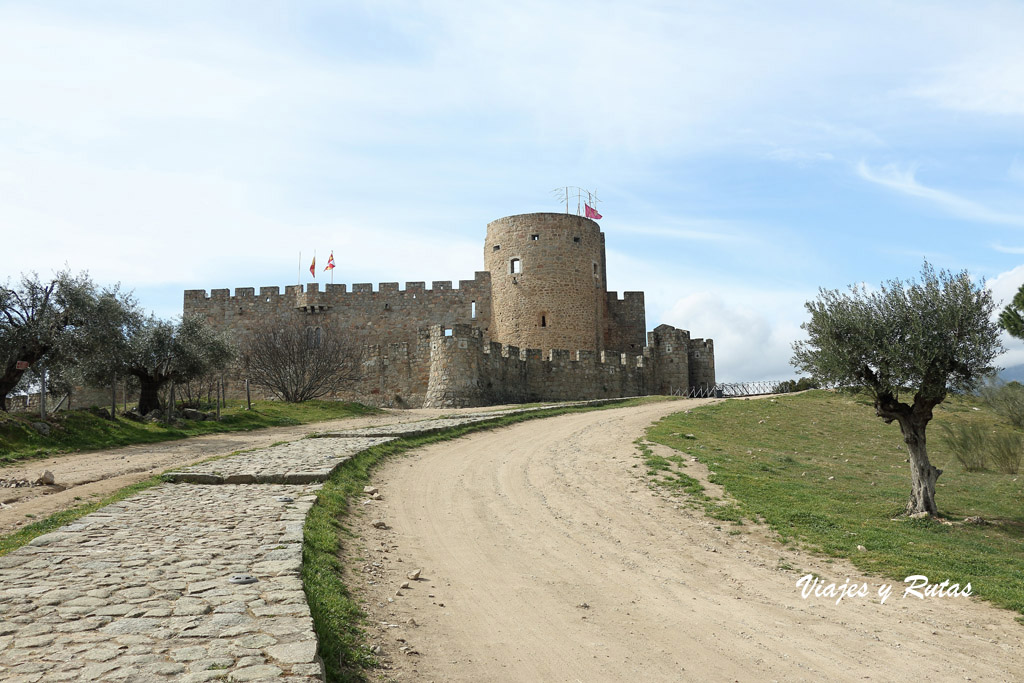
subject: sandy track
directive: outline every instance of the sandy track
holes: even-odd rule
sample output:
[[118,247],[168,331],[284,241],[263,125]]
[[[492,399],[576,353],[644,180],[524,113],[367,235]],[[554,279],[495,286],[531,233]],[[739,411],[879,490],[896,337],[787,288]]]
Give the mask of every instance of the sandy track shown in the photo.
[[[1010,613],[966,598],[900,599],[901,585],[883,606],[876,596],[841,602],[823,598],[801,599],[795,580],[810,570],[833,580],[868,581],[874,589],[883,579],[863,576],[847,562],[828,563],[781,547],[748,524],[740,536],[647,487],[633,441],[653,421],[684,406],[664,403],[569,415],[489,431],[429,447],[387,464],[376,474],[383,501],[364,505],[356,527],[364,546],[350,548],[351,579],[378,629],[373,635],[392,671],[382,672],[386,679],[436,681],[935,680],[1016,681],[1024,672],[1023,630]],[[423,568],[423,576],[408,589],[396,591],[412,569]],[[383,519],[391,529],[374,529],[370,522]],[[403,655],[399,647],[411,647],[419,654]],[[784,562],[801,571],[779,569]]]
[[53,471],[57,486],[38,486],[0,489],[0,534],[9,533],[30,522],[108,494],[168,469],[239,450],[264,447],[279,441],[292,441],[314,432],[417,421],[461,411],[421,409],[417,410],[389,411],[379,415],[343,419],[310,424],[204,436],[155,444],[145,444],[105,450],[61,455],[0,468],[0,479],[27,479],[34,482],[45,470]]

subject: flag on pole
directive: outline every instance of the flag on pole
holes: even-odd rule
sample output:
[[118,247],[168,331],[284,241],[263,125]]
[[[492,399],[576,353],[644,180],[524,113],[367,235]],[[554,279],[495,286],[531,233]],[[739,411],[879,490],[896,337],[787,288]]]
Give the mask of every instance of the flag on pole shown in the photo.
[[315,280],[315,269],[316,263],[315,254],[314,256],[311,265],[309,269],[311,274],[314,278]]
[[325,266],[324,271],[333,270],[335,267],[335,262],[333,256],[333,250],[329,257],[326,267]]
[[586,217],[591,219],[600,220],[603,216],[588,204],[585,204],[585,213]]

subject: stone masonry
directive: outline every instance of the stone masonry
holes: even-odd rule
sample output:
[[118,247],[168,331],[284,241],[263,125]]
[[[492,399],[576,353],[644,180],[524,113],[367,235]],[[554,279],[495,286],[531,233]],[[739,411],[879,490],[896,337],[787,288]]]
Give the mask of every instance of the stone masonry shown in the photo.
[[[582,399],[657,393],[678,393],[715,384],[713,341],[690,338],[689,332],[663,325],[647,336],[643,292],[625,292],[622,298],[607,289],[605,235],[593,220],[562,213],[537,213],[505,217],[488,224],[484,248],[484,270],[453,288],[450,281],[434,281],[429,289],[422,282],[372,284],[300,286],[248,288],[185,291],[184,314],[201,316],[242,344],[257,328],[301,325],[315,335],[317,329],[348,335],[363,351],[362,379],[340,397],[390,407],[484,405],[518,396],[525,400]],[[238,371],[229,380],[229,395],[242,396],[244,377]],[[438,337],[456,337],[455,341],[439,341]],[[459,386],[469,393],[458,397]]]
[[[0,681],[7,683],[47,683],[59,681],[119,681],[197,683],[205,681],[317,683],[324,677],[316,635],[300,577],[304,520],[320,488],[333,471],[361,451],[401,436],[412,436],[493,419],[500,415],[538,409],[528,408],[414,421],[320,436],[205,461],[164,475],[170,481],[119,503],[112,504],[0,557]],[[372,506],[376,499],[367,497],[358,507]]]

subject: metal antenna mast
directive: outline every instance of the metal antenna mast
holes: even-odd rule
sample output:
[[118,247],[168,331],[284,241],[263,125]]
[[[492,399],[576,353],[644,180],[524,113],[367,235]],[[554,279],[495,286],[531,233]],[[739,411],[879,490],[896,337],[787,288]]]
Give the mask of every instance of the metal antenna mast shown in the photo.
[[587,195],[587,205],[596,210],[598,202],[604,201],[600,199],[596,190],[591,191],[577,186],[566,186],[553,189],[551,193],[557,200],[559,204],[564,202],[565,206],[565,212],[570,214],[570,201],[572,190],[576,190],[577,200],[577,215],[581,215],[583,203],[582,196],[585,192]]

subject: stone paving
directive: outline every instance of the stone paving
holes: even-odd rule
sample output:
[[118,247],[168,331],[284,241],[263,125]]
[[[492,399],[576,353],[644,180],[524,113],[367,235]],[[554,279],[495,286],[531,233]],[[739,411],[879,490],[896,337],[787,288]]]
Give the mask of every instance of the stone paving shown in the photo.
[[204,462],[166,475],[168,482],[95,512],[0,558],[0,682],[17,683],[60,681],[275,681],[308,682],[324,680],[314,629],[300,578],[304,519],[321,484],[334,469],[364,449],[408,435],[434,432],[532,408],[481,413],[329,434]]
[[203,484],[305,484],[325,481],[332,471],[353,455],[372,446],[394,440],[395,437],[380,437],[360,434],[357,438],[331,439],[318,438],[306,439],[211,460],[164,474],[168,481]]
[[[317,644],[300,579],[303,521],[320,485],[206,486],[165,484],[100,510],[0,558],[0,679],[9,683],[76,680],[145,681],[321,681],[322,672],[316,653]],[[254,583],[232,583],[233,579],[256,578]]]
[[486,421],[508,413],[479,413],[468,416],[452,417],[445,417],[409,423],[403,423],[364,428],[343,432],[319,433],[318,438],[341,438],[346,439],[360,437],[391,437],[395,438],[436,432],[455,427]]

